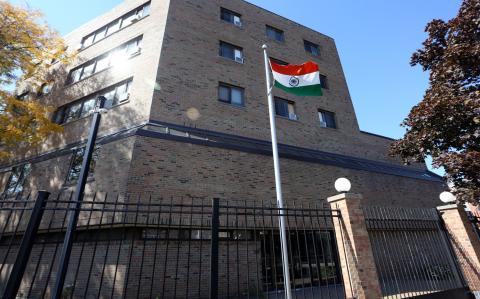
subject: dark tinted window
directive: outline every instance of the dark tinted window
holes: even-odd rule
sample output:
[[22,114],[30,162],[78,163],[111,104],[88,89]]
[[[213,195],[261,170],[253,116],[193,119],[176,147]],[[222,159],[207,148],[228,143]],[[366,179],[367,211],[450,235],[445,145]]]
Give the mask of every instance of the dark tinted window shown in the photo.
[[223,8],[221,8],[221,19],[225,21],[236,25],[237,26],[241,26],[242,24],[241,19],[241,15],[237,13],[227,9]]
[[284,41],[284,33],[283,31],[273,27],[267,25],[266,28],[266,33],[269,38],[282,42]]
[[332,112],[323,110],[319,110],[318,112],[320,124],[321,127],[336,128],[335,118],[335,114]]
[[[82,166],[84,153],[85,153],[85,148],[81,148],[74,151],[68,172],[66,180],[67,183],[74,183],[78,181]],[[94,171],[96,162],[98,155],[98,147],[96,147],[92,155],[92,159],[90,164],[89,175],[92,175]]]
[[320,74],[320,83],[322,88],[327,89],[328,89],[328,83],[327,76]]
[[275,63],[281,65],[288,65],[289,63],[282,60],[270,57],[270,60]]
[[283,99],[276,97],[274,98],[275,104],[275,111],[276,115],[288,118],[293,120],[297,120],[297,115],[296,117],[295,111],[294,102]]
[[221,41],[219,45],[219,55],[223,57],[231,59],[241,63],[243,63],[243,49],[237,46],[224,42]]
[[104,96],[107,100],[105,104],[105,108],[110,108],[128,100],[132,79],[127,80],[107,88],[100,92],[88,96],[82,99],[66,105],[59,107],[54,114],[53,121],[58,124],[68,123],[69,122],[90,115],[93,111],[96,105],[96,99],[100,96]]
[[235,86],[226,84],[224,83],[220,83],[219,86],[218,93],[218,97],[219,101],[227,103],[238,106],[244,106],[245,103],[244,98],[244,89],[240,87]]
[[31,169],[31,165],[29,164],[24,164],[24,165],[13,167],[4,192],[6,196],[11,196],[19,193],[23,191],[25,181]]
[[315,56],[319,56],[320,52],[319,53],[319,48],[317,44],[304,40],[304,46],[305,50]]

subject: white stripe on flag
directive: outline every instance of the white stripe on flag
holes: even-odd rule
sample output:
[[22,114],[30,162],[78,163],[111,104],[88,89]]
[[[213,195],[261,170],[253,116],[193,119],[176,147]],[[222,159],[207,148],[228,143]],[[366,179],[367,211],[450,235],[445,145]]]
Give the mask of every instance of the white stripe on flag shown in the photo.
[[[274,71],[273,72],[274,79],[283,85],[290,88],[297,87],[301,87],[313,85],[319,85],[320,83],[320,79],[319,72],[314,72],[307,74],[298,76],[286,75],[278,73]],[[290,85],[290,81],[292,77],[295,77],[299,80],[298,85],[294,86]]]

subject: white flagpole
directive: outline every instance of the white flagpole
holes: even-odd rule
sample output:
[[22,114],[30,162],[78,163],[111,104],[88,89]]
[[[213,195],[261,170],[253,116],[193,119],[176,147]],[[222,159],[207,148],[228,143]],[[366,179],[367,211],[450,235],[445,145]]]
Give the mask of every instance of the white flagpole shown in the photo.
[[285,291],[285,295],[286,299],[291,299],[292,297],[290,282],[288,251],[286,235],[284,208],[281,185],[281,179],[276,132],[275,117],[274,102],[272,92],[273,85],[271,84],[271,80],[269,72],[269,61],[267,53],[267,46],[265,43],[262,47],[264,54],[265,69],[267,89],[269,113],[271,133],[273,158],[274,162],[275,183],[276,189],[277,205],[279,209],[279,219],[280,233],[282,256],[283,271]]

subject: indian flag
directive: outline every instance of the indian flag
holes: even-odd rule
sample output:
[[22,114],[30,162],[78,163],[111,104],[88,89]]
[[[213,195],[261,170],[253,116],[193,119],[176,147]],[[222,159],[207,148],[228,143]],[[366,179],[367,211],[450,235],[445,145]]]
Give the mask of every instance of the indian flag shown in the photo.
[[310,61],[300,65],[279,65],[270,60],[273,76],[276,83],[273,85],[287,92],[300,96],[321,96],[322,92],[320,82],[319,68],[317,64]]

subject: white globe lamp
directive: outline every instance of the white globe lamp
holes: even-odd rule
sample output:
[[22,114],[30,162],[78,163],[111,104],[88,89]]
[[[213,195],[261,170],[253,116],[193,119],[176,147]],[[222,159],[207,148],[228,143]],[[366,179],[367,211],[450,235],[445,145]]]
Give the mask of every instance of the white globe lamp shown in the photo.
[[351,188],[351,184],[349,180],[346,178],[338,178],[335,182],[334,186],[338,193],[339,192],[343,193],[345,192],[349,192]]
[[445,192],[440,193],[439,197],[442,202],[445,203],[451,203],[456,201],[456,197],[451,193],[447,191],[443,191]]

